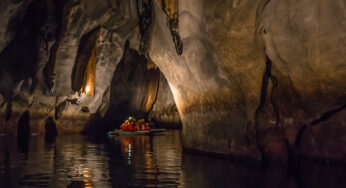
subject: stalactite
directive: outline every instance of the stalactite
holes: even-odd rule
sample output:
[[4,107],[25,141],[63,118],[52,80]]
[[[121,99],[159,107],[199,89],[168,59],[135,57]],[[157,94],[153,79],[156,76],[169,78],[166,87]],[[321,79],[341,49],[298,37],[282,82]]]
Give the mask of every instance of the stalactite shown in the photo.
[[140,53],[145,54],[146,51],[149,45],[148,42],[148,29],[152,21],[152,0],[137,0],[137,7],[139,19],[139,28],[141,36],[140,47],[139,46]]
[[[183,53],[183,44],[180,37],[179,32],[179,19],[178,0],[158,0],[163,10],[167,16],[167,26],[169,27],[175,46],[177,54],[180,55]],[[142,54],[146,54],[145,53],[149,45],[148,40],[148,28],[149,28],[152,21],[152,0],[138,0],[137,3],[138,7],[139,23],[139,27],[141,36],[141,40],[139,49]]]
[[70,27],[73,27],[71,19],[77,14],[79,5],[79,2],[71,1],[62,1],[60,6],[64,7],[62,12],[56,13],[60,16],[62,16],[62,18],[57,18],[58,20],[58,29],[55,42],[51,48],[50,50],[50,54],[49,59],[45,66],[43,70],[44,80],[47,87],[51,96],[54,92],[54,90],[56,79],[55,71],[56,69],[56,59],[59,48],[60,45],[63,39]]
[[183,53],[183,44],[180,37],[179,32],[179,17],[178,0],[161,0],[161,3],[160,1],[163,10],[167,16],[167,24],[171,32],[172,37],[174,42],[177,54],[180,55]]
[[155,69],[152,69],[150,73],[150,78],[146,95],[142,103],[141,111],[148,113],[152,108],[155,102],[157,96],[159,83],[160,77],[160,71]]

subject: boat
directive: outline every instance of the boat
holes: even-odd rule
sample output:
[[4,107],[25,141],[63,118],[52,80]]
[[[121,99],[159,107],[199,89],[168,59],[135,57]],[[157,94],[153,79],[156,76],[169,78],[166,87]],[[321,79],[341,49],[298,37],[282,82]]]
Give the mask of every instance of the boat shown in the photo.
[[108,132],[108,135],[153,135],[159,133],[165,132],[167,130],[165,129],[152,129],[149,131],[125,131],[117,129],[113,129],[115,130]]
[[149,132],[149,134],[161,133],[166,131],[166,129],[151,129]]

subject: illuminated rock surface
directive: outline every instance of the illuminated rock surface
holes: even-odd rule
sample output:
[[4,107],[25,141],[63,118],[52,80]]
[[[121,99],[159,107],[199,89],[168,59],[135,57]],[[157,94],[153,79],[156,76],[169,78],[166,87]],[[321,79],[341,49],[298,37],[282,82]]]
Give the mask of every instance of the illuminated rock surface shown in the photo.
[[[45,121],[48,117],[53,117],[59,132],[81,132],[87,128],[92,132],[98,130],[106,131],[119,126],[111,117],[123,118],[131,114],[142,117],[149,115],[161,123],[182,123],[183,145],[189,149],[242,156],[258,159],[265,157],[286,160],[292,155],[341,160],[345,161],[346,147],[345,107],[346,103],[346,70],[345,3],[341,1],[322,1],[304,0],[293,2],[285,2],[277,0],[215,0],[165,0],[165,8],[159,0],[78,1],[74,0],[53,0],[11,1],[1,1],[0,42],[0,73],[1,131],[16,132],[19,119],[27,109],[30,114],[31,132],[43,132]],[[90,61],[95,64],[95,76],[89,84],[85,84],[88,77],[87,70]],[[153,63],[159,68],[155,71],[146,68]],[[83,93],[90,84],[90,92]]]

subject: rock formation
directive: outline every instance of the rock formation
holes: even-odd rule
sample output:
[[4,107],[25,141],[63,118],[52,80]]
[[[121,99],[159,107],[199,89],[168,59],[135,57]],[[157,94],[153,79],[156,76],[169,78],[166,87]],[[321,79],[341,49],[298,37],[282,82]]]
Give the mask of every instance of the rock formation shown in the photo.
[[157,126],[169,129],[172,128],[181,128],[180,116],[179,115],[173,96],[167,81],[161,72],[159,82],[159,86],[155,102],[149,115],[149,119],[157,124]]
[[18,120],[24,111],[29,111],[31,132],[43,132],[45,119],[53,117],[59,132],[106,131],[117,126],[115,122],[131,114],[141,117],[153,117],[157,121],[168,123],[182,123],[183,145],[189,149],[260,159],[264,158],[286,160],[296,155],[345,161],[346,141],[343,136],[346,132],[346,85],[345,56],[346,6],[344,1],[324,1],[302,0],[298,1],[260,0],[114,0],[45,0],[16,1],[6,0],[0,3],[0,81],[0,130],[15,132]]

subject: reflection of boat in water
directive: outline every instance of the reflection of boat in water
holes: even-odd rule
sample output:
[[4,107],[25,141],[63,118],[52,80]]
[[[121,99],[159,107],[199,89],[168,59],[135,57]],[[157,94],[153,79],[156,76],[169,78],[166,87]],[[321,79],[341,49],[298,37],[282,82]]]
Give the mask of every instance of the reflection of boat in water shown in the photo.
[[167,130],[165,129],[151,129],[148,131],[124,131],[122,130],[116,129],[107,133],[110,135],[152,135],[165,132]]

